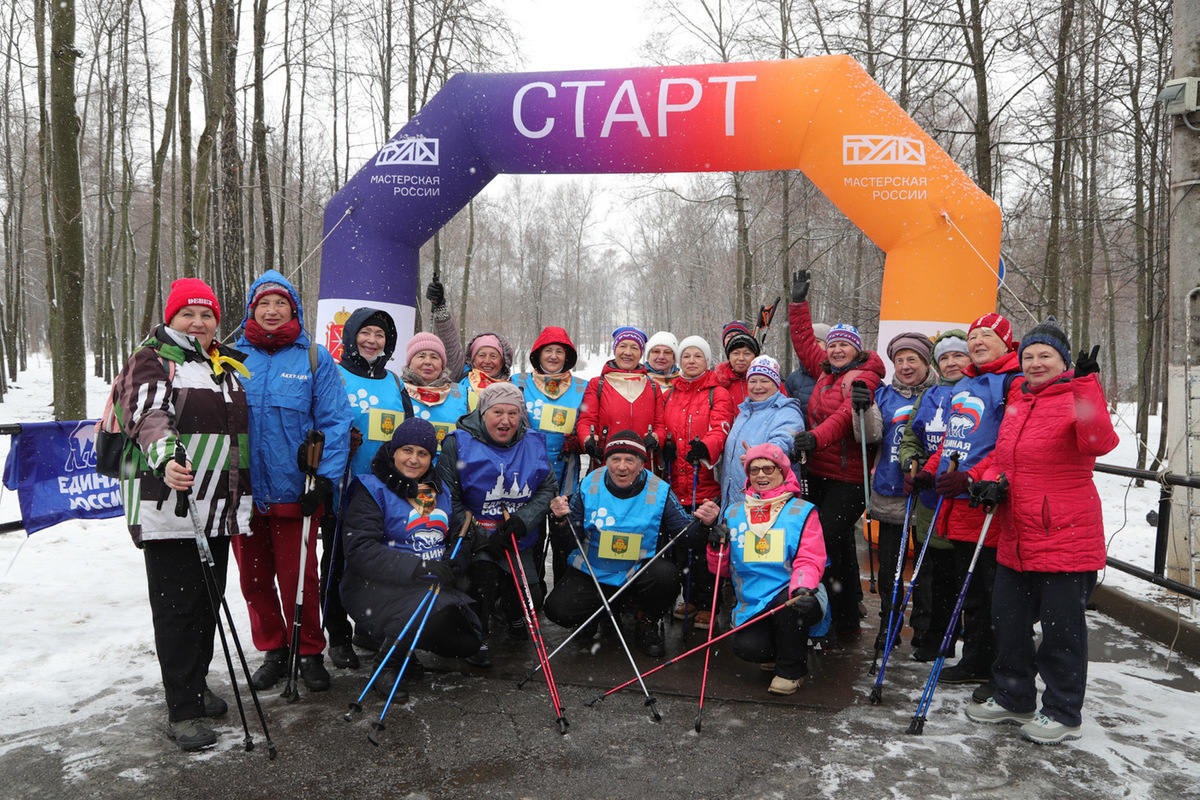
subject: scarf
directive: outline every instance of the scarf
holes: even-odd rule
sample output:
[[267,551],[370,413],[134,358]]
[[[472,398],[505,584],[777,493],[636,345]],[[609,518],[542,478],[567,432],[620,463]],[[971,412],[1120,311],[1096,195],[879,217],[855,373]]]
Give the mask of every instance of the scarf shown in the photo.
[[792,492],[787,490],[784,485],[765,493],[774,497],[759,497],[747,492],[745,499],[745,506],[750,531],[756,535],[761,536],[771,529],[784,506],[794,496]]
[[444,369],[440,376],[427,385],[418,373],[406,366],[401,371],[401,376],[405,389],[411,397],[428,407],[439,405],[444,402],[451,390],[451,384],[448,372]]
[[544,394],[551,399],[557,399],[564,395],[571,386],[571,373],[568,371],[554,374],[546,374],[534,372],[531,377],[536,387]]
[[251,344],[271,354],[295,342],[302,331],[298,318],[293,318],[272,332],[266,332],[252,317],[246,320],[244,328],[244,335]]
[[648,379],[647,375],[644,371],[628,372],[612,369],[603,373],[605,383],[612,386],[627,402],[634,403],[646,387]]

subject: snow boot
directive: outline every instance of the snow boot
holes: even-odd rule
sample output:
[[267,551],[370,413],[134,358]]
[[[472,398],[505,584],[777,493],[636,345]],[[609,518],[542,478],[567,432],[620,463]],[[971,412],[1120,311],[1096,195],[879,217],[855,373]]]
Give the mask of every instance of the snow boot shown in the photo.
[[775,674],[768,688],[768,693],[779,696],[789,696],[797,692],[804,682],[804,677],[793,679],[785,678]]
[[967,717],[975,722],[993,724],[1014,724],[1023,725],[1033,721],[1035,712],[1015,712],[1001,706],[994,697],[990,697],[983,703],[973,703],[966,708],[965,712]]
[[665,654],[665,647],[662,630],[661,620],[657,619],[652,620],[646,617],[643,612],[638,611],[637,616],[635,639],[637,647],[647,656],[653,658],[662,658]]
[[228,710],[228,704],[224,699],[216,695],[210,689],[206,687],[202,695],[202,700],[204,708],[204,716],[212,718],[223,716]]
[[199,719],[192,719],[168,722],[168,733],[171,739],[175,741],[179,748],[185,752],[196,751],[216,744],[218,736],[214,730],[201,723]]
[[489,668],[493,666],[493,662],[490,655],[489,647],[486,637],[481,642],[479,649],[476,653],[464,659],[467,664],[474,667],[483,668]]
[[358,669],[360,666],[360,661],[351,642],[337,644],[331,644],[328,650],[331,662],[336,668],[343,669]]
[[1020,735],[1027,740],[1039,744],[1055,745],[1070,740],[1076,740],[1081,738],[1081,726],[1069,726],[1050,718],[1039,712],[1034,715],[1032,720],[1021,726]]
[[331,676],[323,664],[323,655],[318,654],[313,655],[302,655],[299,659],[299,669],[300,675],[308,690],[312,692],[321,692],[329,690],[331,686]]
[[270,650],[265,653],[263,665],[256,670],[251,679],[252,686],[259,691],[270,689],[284,676],[287,669],[288,651],[287,647]]

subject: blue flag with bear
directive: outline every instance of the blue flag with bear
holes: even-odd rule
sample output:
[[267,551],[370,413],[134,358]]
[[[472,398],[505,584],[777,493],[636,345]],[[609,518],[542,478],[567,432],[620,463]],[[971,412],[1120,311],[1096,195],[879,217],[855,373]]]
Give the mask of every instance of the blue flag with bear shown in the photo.
[[21,423],[20,433],[14,435],[3,478],[5,488],[17,491],[23,527],[30,534],[67,520],[112,518],[124,513],[118,480],[101,476],[95,471],[96,459],[94,447],[95,421]]

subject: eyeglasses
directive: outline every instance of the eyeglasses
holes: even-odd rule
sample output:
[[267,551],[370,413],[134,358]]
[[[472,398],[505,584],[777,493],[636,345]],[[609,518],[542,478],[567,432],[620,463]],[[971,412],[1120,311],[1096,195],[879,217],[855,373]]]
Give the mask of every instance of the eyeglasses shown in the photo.
[[749,476],[754,476],[760,474],[764,476],[771,476],[778,470],[778,466],[773,464],[758,466],[753,466],[749,467],[748,472]]

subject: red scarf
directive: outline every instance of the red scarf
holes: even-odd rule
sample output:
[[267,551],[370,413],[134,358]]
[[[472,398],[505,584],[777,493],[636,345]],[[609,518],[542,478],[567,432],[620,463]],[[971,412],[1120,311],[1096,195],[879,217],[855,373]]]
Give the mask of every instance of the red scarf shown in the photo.
[[301,333],[301,328],[298,319],[294,318],[285,323],[271,333],[266,331],[251,317],[246,323],[244,329],[245,337],[250,343],[271,354],[286,346],[294,343]]

